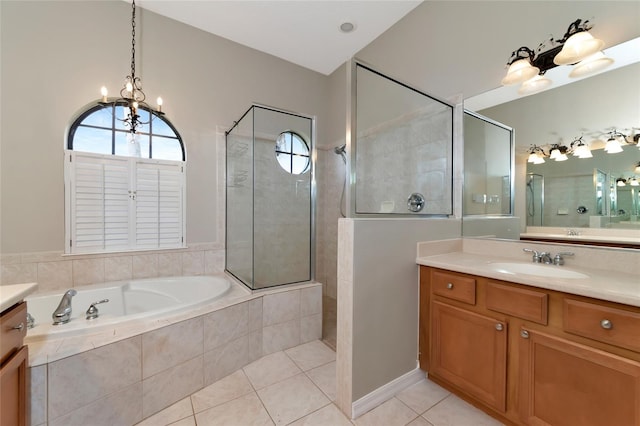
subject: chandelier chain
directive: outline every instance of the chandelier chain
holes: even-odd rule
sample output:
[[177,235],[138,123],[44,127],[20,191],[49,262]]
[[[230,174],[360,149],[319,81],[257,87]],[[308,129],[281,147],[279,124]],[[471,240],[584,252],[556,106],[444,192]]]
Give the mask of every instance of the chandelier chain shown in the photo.
[[131,22],[132,28],[132,36],[131,59],[131,74],[132,80],[136,81],[135,80],[135,28],[136,24],[135,23],[135,10],[136,8],[135,4],[135,0],[133,0],[132,3],[132,18]]

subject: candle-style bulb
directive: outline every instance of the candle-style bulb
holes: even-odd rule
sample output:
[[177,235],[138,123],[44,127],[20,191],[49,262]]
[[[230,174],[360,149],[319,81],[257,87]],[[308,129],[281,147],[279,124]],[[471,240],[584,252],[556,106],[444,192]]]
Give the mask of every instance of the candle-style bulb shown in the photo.
[[130,93],[133,91],[133,86],[131,82],[127,82],[125,88],[126,86],[126,91]]
[[104,86],[101,87],[102,102],[105,103],[107,102],[107,98],[108,92],[107,88]]
[[158,109],[157,107],[158,112],[160,112],[162,111],[163,99],[160,97],[158,97],[157,99],[157,103]]

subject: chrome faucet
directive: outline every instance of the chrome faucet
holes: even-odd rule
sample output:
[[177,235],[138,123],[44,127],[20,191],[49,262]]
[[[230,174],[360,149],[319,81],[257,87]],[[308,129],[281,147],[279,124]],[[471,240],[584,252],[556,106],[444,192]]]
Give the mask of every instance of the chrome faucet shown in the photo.
[[553,259],[553,264],[559,266],[565,264],[563,256],[572,256],[575,254],[571,252],[561,252],[557,254],[556,254],[554,258]]
[[57,325],[66,323],[70,321],[71,317],[72,310],[72,306],[71,301],[73,296],[77,294],[76,290],[70,288],[63,296],[58,306],[52,315],[53,321],[53,325]]
[[526,248],[523,248],[523,251],[532,253],[532,262],[537,263],[541,263],[541,253],[538,252],[538,251]]
[[549,265],[553,263],[553,261],[551,255],[551,253],[546,252],[542,252],[539,254],[540,258],[540,262]]

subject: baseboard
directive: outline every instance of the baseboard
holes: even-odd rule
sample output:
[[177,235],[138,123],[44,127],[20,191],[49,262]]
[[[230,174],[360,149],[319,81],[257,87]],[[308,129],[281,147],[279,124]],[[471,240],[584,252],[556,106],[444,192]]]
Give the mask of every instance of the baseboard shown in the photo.
[[418,382],[426,377],[425,372],[416,367],[415,369],[378,388],[372,392],[352,403],[352,420],[367,412],[390,399],[403,390],[412,385]]

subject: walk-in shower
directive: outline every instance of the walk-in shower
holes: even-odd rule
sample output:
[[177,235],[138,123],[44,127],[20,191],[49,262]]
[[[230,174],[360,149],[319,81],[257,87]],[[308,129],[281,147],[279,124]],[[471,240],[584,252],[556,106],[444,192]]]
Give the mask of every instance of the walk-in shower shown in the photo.
[[526,178],[526,206],[527,210],[526,223],[527,226],[543,226],[544,200],[544,175],[529,173]]
[[252,105],[226,134],[226,262],[225,269],[251,289],[259,289],[284,284],[309,281],[313,279],[314,260],[314,224],[313,220],[314,202],[314,121],[311,117],[259,105]]

